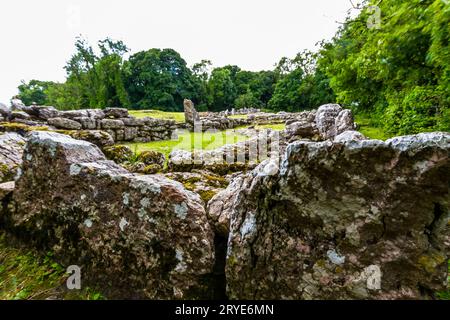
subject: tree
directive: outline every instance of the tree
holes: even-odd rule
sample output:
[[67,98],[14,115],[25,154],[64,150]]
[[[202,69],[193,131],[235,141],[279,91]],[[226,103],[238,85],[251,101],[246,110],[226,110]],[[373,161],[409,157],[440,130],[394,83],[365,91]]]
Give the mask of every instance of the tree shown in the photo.
[[202,60],[202,61],[193,65],[192,70],[193,75],[197,78],[199,85],[198,93],[199,99],[199,103],[196,108],[200,111],[206,111],[208,107],[212,102],[208,93],[208,83],[211,71],[212,64],[210,60]]
[[301,94],[300,89],[303,83],[304,73],[302,69],[298,68],[284,76],[277,84],[273,96],[269,102],[269,107],[275,111],[279,111],[283,110],[291,112],[308,108],[304,104],[304,100]]
[[136,53],[125,63],[124,68],[125,84],[132,106],[135,108],[143,109],[154,108],[173,111],[181,111],[183,107],[183,100],[186,98],[193,100],[198,105],[199,99],[200,83],[187,66],[186,63],[176,51],[172,49],[152,49]]
[[240,109],[245,108],[253,108],[260,107],[260,101],[255,97],[250,89],[245,94],[239,95],[236,99],[234,104],[236,108]]

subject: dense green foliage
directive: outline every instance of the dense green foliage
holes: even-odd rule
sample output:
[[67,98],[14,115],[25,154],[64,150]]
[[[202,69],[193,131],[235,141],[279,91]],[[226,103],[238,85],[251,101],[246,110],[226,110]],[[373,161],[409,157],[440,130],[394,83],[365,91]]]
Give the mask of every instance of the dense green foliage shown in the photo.
[[[353,108],[357,112],[366,114],[376,119],[390,133],[404,134],[435,130],[449,130],[450,70],[449,40],[450,36],[450,3],[440,0],[385,0],[368,2],[358,18],[347,21],[332,41],[324,45],[319,64],[329,77],[331,86],[337,97],[337,102]],[[378,4],[381,13],[379,27],[368,27],[367,23],[375,13],[370,5]]]
[[132,107],[139,109],[148,109],[156,106],[164,110],[173,111],[182,110],[184,97],[191,99],[195,102],[199,101],[198,93],[200,84],[187,66],[186,63],[176,51],[172,49],[151,49],[147,51],[140,52],[134,55],[125,63],[123,72],[125,77],[125,84],[130,100]]
[[107,39],[98,43],[98,54],[82,39],[77,40],[75,53],[67,64],[67,81],[63,83],[44,82],[33,80],[29,83],[22,83],[19,88],[20,96],[26,103],[50,104],[62,109],[95,107],[99,108],[123,106],[132,109],[155,109],[167,111],[181,111],[183,98],[192,99],[200,111],[219,111],[232,108],[244,108],[255,107],[277,111],[298,111],[315,108],[326,103],[337,102],[349,108],[375,126],[383,127],[388,134],[403,134],[437,130],[450,131],[450,2],[441,0],[388,0],[380,1],[366,0],[357,18],[347,19],[331,42],[322,42],[318,53],[304,51],[291,58],[283,57],[273,70],[256,72],[241,70],[238,66],[230,65],[213,69],[211,61],[203,60],[189,68],[181,56],[172,49],[152,49],[134,54],[127,61],[123,58],[128,49],[122,42]]

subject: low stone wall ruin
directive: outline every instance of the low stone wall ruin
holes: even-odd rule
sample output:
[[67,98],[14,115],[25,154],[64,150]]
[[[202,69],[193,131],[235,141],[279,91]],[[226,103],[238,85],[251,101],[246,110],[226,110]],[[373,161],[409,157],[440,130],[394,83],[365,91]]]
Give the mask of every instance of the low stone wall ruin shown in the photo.
[[[6,120],[30,126],[47,126],[51,129],[56,130],[88,130],[86,131],[100,130],[108,133],[115,142],[146,142],[164,140],[170,140],[174,132],[178,127],[174,120],[153,119],[148,117],[140,119],[130,116],[127,109],[117,108],[108,108],[103,110],[97,109],[90,109],[67,111],[59,111],[52,107],[40,106],[35,106],[27,107],[23,106],[19,112],[10,113]],[[3,131],[8,131],[8,126],[3,126]]]

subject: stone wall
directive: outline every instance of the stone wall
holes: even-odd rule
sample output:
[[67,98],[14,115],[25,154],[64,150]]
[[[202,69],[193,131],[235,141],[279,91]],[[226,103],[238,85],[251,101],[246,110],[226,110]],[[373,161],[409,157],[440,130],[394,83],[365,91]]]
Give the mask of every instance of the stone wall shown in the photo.
[[23,106],[20,111],[1,115],[6,120],[31,126],[47,126],[51,129],[62,130],[101,130],[108,133],[113,139],[116,142],[132,141],[137,142],[145,142],[171,139],[173,133],[177,126],[174,120],[170,120],[156,119],[147,117],[140,119],[130,116],[127,109],[119,108],[108,108],[103,110],[97,109],[89,109],[65,111],[61,111],[57,110],[53,107],[41,106],[35,106],[27,107]]

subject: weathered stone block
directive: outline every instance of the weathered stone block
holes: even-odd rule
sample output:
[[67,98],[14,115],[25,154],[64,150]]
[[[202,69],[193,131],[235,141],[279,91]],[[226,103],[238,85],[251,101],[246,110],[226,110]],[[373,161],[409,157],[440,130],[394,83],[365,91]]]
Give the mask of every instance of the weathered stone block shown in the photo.
[[127,141],[131,141],[135,139],[138,135],[138,128],[136,127],[125,127],[124,130],[124,140]]
[[110,118],[124,118],[128,117],[129,114],[127,109],[123,108],[107,108],[103,110],[105,117]]
[[124,127],[124,125],[123,121],[119,120],[111,119],[105,119],[101,120],[101,125],[102,129],[120,129]]
[[13,200],[17,205],[10,217],[14,227],[18,227],[34,241],[54,251],[55,259],[65,265],[79,265],[83,271],[83,284],[95,283],[108,298],[192,299],[207,298],[210,292],[209,284],[205,280],[211,276],[214,264],[214,235],[208,223],[202,200],[198,195],[185,189],[181,184],[158,175],[146,176],[135,176],[114,163],[107,160],[97,147],[87,142],[72,139],[67,136],[46,132],[34,132],[27,143],[23,166],[23,172],[16,184]]

